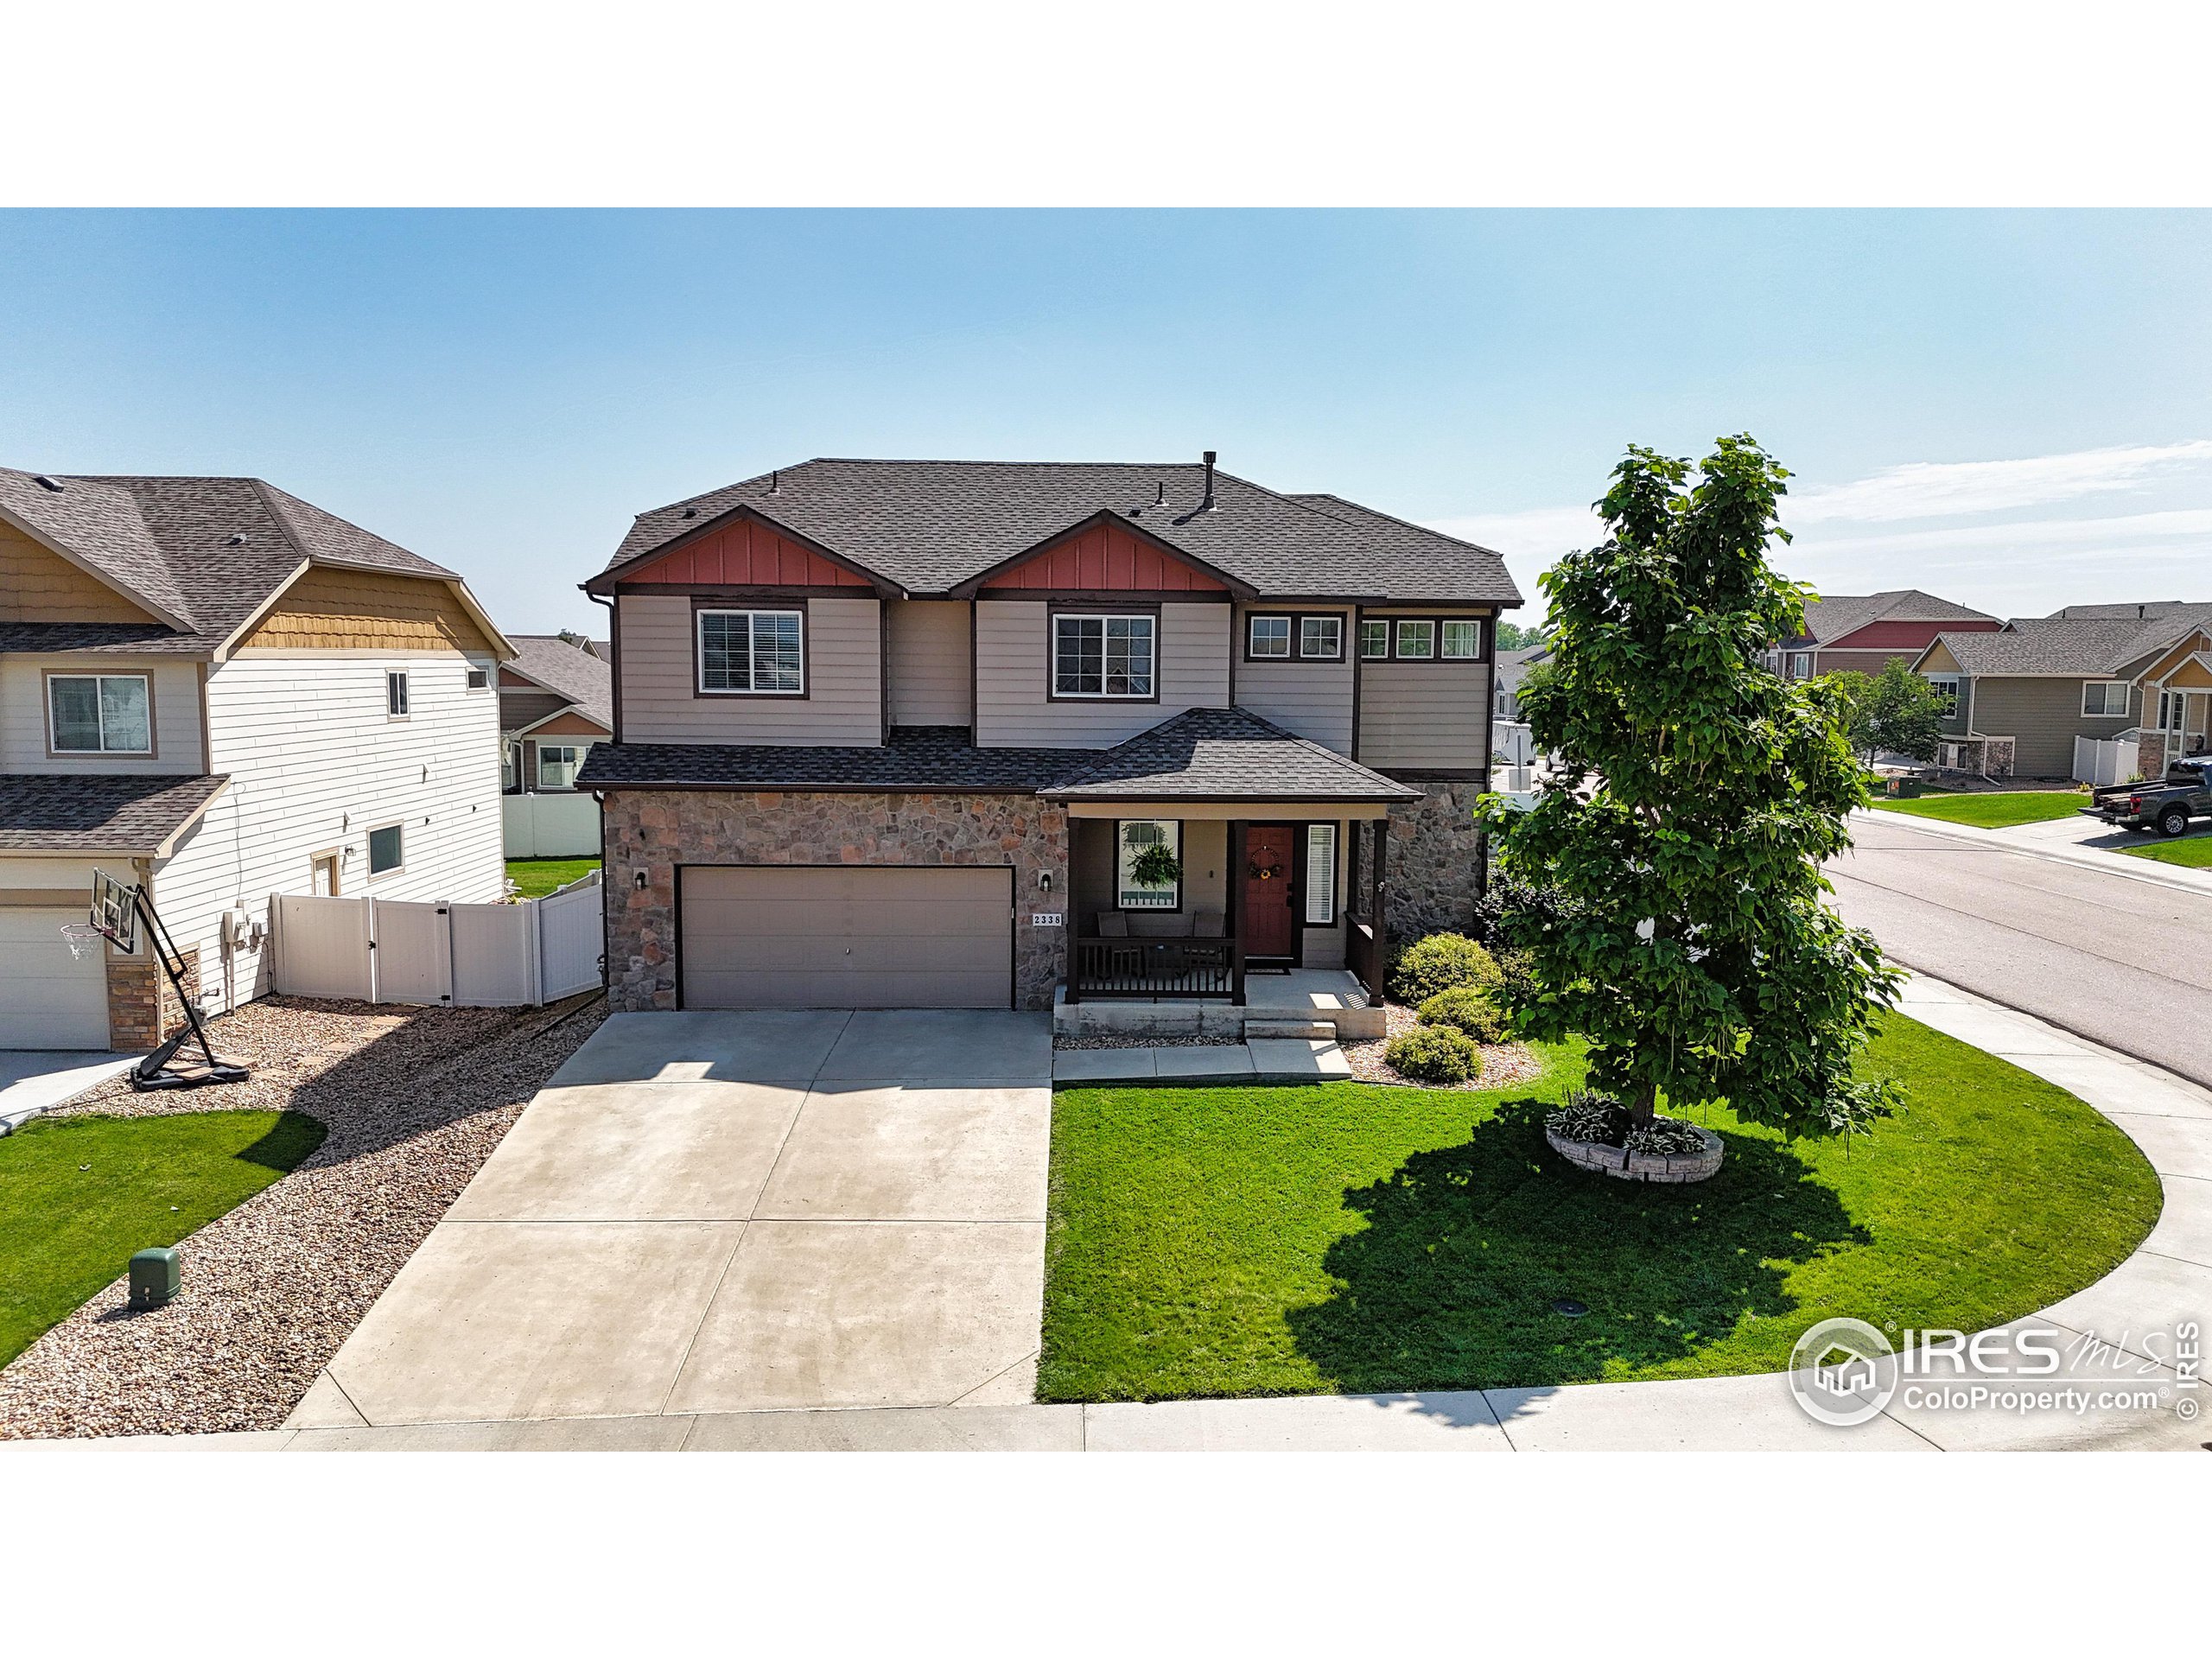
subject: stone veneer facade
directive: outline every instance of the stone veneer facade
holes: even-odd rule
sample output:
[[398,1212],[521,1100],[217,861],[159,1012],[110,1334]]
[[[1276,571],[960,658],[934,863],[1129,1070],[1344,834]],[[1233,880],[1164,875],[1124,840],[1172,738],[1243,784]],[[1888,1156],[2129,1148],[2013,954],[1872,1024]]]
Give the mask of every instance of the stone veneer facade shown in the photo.
[[1429,933],[1442,931],[1466,932],[1471,927],[1482,887],[1482,837],[1473,818],[1474,804],[1488,785],[1483,779],[1429,779],[1403,776],[1396,780],[1423,791],[1423,800],[1392,806],[1385,867],[1387,925],[1393,952]]
[[[155,948],[142,938],[138,954],[125,956],[111,945],[105,947],[109,1047],[122,1052],[146,1052],[188,1025],[185,1010],[153,953]],[[181,952],[182,978],[188,995],[197,999],[200,988],[198,947],[188,947]]]
[[[1026,1009],[1050,1009],[1064,966],[1065,927],[1034,926],[1027,919],[1033,908],[1065,909],[1068,864],[1069,823],[1064,808],[1031,796],[1007,794],[610,790],[603,797],[604,880],[608,900],[607,959],[610,1004],[618,1012],[677,1007],[675,870],[679,864],[1013,867],[1014,870],[1016,1002]],[[1051,903],[1044,904],[1038,876],[1052,875]]]

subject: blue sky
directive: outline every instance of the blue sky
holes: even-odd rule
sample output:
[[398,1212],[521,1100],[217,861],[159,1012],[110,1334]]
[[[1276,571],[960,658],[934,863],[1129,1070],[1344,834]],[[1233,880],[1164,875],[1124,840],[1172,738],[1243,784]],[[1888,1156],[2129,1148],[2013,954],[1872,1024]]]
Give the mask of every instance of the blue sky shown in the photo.
[[461,571],[511,629],[589,626],[602,614],[575,593],[639,510],[810,454],[1187,460],[1212,447],[1230,471],[1285,490],[1328,489],[1502,547],[1527,588],[1549,556],[1590,537],[1586,509],[1626,442],[1697,454],[1719,432],[1749,429],[1796,474],[1783,568],[1834,593],[1915,584],[2003,614],[2040,614],[2068,601],[2212,596],[2212,217],[2202,213],[0,213],[0,463],[50,471],[256,473]]

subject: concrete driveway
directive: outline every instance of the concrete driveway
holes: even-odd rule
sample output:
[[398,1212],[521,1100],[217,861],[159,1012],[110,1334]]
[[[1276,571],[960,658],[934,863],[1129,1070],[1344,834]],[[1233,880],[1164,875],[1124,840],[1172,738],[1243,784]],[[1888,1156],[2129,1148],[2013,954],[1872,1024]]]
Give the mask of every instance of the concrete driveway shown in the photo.
[[334,1358],[293,1420],[296,1426],[520,1421],[812,1408],[982,1406],[1029,1402],[1039,1341],[1050,1110],[1050,1033],[1046,1016],[1007,1013],[796,1011],[627,1014],[613,1017],[556,1075]]

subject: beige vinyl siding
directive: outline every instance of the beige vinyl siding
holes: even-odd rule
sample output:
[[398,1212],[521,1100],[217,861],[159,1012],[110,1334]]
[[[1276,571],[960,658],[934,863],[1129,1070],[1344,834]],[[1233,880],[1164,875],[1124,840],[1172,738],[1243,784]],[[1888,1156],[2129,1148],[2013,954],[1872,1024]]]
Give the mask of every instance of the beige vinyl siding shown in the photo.
[[[170,658],[134,658],[109,655],[0,654],[0,771],[45,773],[168,773],[196,775],[203,772],[198,663]],[[155,755],[49,755],[46,677],[50,674],[144,674],[150,679]]]
[[2014,772],[2024,778],[2066,778],[2072,774],[2074,737],[2081,735],[2101,741],[2110,739],[2135,724],[2140,704],[2139,689],[2131,696],[2129,715],[2098,718],[2082,715],[2083,679],[1981,677],[1975,679],[1972,731],[1986,736],[2010,736],[2016,740]]
[[[1386,771],[1459,771],[1487,768],[1491,749],[1491,718],[1487,698],[1492,664],[1488,661],[1470,662],[1370,660],[1360,664],[1359,728],[1357,759],[1363,765]],[[1468,613],[1414,607],[1363,610],[1363,618],[1465,616]],[[1494,617],[1480,616],[1485,654],[1495,651]]]
[[899,726],[968,726],[971,720],[969,605],[964,601],[893,601],[887,607],[890,723]]
[[[1355,641],[1352,615],[1317,607],[1276,607],[1263,606],[1238,608],[1230,648],[1236,653],[1236,704],[1303,737],[1348,755],[1351,748]],[[1243,658],[1247,617],[1255,611],[1263,614],[1340,614],[1344,617],[1344,659],[1337,663],[1302,662],[1296,658],[1254,661]]]
[[976,741],[982,747],[1107,747],[1193,707],[1228,707],[1230,606],[1217,602],[1166,602],[1160,607],[1156,669],[1159,701],[1082,700],[1052,701],[1048,696],[1051,647],[1048,603],[1042,601],[984,601],[976,602]]
[[[153,899],[181,946],[200,946],[204,1007],[216,1011],[269,990],[267,951],[242,952],[226,967],[218,931],[223,911],[240,906],[265,925],[270,894],[310,893],[312,854],[340,849],[340,896],[468,903],[498,900],[504,879],[498,698],[465,687],[467,669],[492,667],[491,658],[348,655],[321,657],[239,656],[209,671],[213,770],[230,775],[231,784],[153,874]],[[404,870],[369,880],[367,833],[397,821],[404,825]],[[397,720],[385,716],[385,672],[409,673],[410,715]]]
[[[874,746],[881,742],[880,620],[877,599],[810,598],[805,604],[806,696],[696,696],[693,604],[686,595],[622,594],[620,604],[622,738],[632,742]],[[729,607],[741,609],[754,602],[732,598]]]

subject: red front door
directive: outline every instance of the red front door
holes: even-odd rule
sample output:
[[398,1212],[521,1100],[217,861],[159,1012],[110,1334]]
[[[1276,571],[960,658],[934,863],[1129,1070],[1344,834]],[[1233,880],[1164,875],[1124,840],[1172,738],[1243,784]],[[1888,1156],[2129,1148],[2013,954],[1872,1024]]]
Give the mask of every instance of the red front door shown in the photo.
[[1255,824],[1248,826],[1242,934],[1247,958],[1295,958],[1296,953],[1292,893],[1298,827],[1286,824]]

